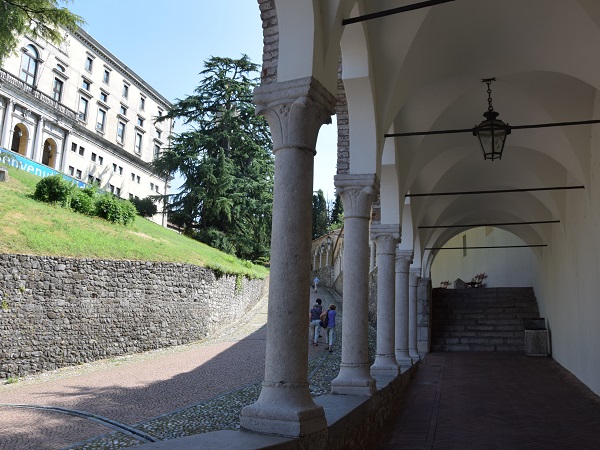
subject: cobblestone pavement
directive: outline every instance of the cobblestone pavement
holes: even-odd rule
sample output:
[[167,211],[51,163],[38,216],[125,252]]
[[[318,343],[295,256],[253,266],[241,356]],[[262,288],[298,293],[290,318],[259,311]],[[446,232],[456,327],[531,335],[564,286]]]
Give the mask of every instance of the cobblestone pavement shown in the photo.
[[[221,429],[235,429],[239,427],[239,410],[257,399],[264,374],[267,303],[266,297],[240,324],[216,338],[192,344],[67,368],[0,386],[0,450],[113,449],[130,447],[143,443]],[[309,366],[310,386],[314,396],[330,391],[330,380],[337,374],[341,349],[341,319],[336,330],[338,337],[333,353],[326,352],[323,346],[315,347],[309,344]],[[325,305],[336,301],[335,294],[320,288],[318,295],[311,291],[311,305],[319,295]]]

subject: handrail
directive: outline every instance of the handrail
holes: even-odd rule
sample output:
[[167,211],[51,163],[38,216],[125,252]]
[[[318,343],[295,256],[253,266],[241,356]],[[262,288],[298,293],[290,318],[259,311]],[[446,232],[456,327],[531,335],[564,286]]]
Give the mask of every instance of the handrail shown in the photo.
[[0,80],[5,81],[29,95],[33,96],[36,99],[47,105],[52,107],[65,116],[73,120],[77,120],[78,115],[77,112],[69,108],[58,101],[37,89],[37,87],[30,85],[2,68],[0,68]]

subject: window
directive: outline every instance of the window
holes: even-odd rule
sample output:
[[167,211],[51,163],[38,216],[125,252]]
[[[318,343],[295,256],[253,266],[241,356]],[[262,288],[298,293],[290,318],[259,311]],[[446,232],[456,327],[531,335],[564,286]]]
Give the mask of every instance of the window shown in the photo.
[[143,127],[144,123],[144,118],[143,118],[139,116],[138,115],[137,121],[137,125],[141,127]]
[[133,200],[134,199],[134,195],[131,193],[129,193],[129,200]]
[[79,120],[84,121],[88,120],[87,119],[88,104],[88,100],[86,98],[82,97],[80,98],[79,109]]
[[79,155],[84,156],[85,151],[84,147],[80,146],[79,147]]
[[119,114],[124,115],[122,116],[126,116],[127,112],[127,108],[126,106],[121,104],[120,107]]
[[118,186],[115,191],[116,196],[120,197],[121,195],[121,190]]
[[104,131],[105,124],[106,118],[106,111],[100,108],[99,107],[98,111],[96,129],[100,131]]
[[140,97],[139,108],[142,112],[143,111],[145,107],[145,97],[142,96]]
[[91,81],[83,77],[81,87],[85,90],[89,91],[91,87]]
[[150,190],[153,191],[154,189],[154,183],[151,182],[150,185]]
[[100,156],[98,158],[98,163],[101,167],[103,164],[103,158],[104,157]]
[[161,138],[162,132],[159,128],[156,128],[155,130],[156,136],[159,140]]
[[54,78],[53,87],[53,99],[56,101],[60,102],[62,97],[63,85],[64,85],[63,81],[57,78]]
[[131,181],[135,181],[135,175],[132,171],[131,176]]
[[124,142],[125,132],[125,123],[121,121],[119,121],[117,127],[117,142],[121,144],[125,143]]
[[114,194],[115,192],[115,186],[111,184],[109,184],[109,190],[111,194]]
[[93,58],[88,56],[85,61],[85,69],[89,72],[93,71],[92,70],[93,64]]
[[81,179],[82,175],[82,171],[78,169],[77,171],[76,169],[76,173],[75,176],[77,179]]
[[103,73],[103,81],[105,84],[109,84],[110,76],[110,71],[107,69],[105,69]]
[[156,144],[154,146],[154,159],[157,159],[160,155],[160,146]]
[[117,172],[117,164],[115,163],[113,163],[113,172],[117,173],[115,172]]
[[123,168],[124,167],[120,166],[119,165],[118,170],[119,175],[122,175],[123,173]]
[[158,117],[162,117],[163,111],[160,107],[158,110]]
[[141,133],[136,133],[135,140],[135,152],[139,154],[141,154],[142,150],[142,141],[143,137]]
[[96,162],[97,158],[97,154],[93,152],[92,151],[91,157],[91,161]]
[[124,98],[128,98],[129,92],[129,85],[126,83],[124,83],[123,88],[122,95]]
[[159,192],[159,186],[157,183],[155,186],[155,190],[158,194]]
[[56,66],[56,70],[57,70],[62,73],[65,73],[66,71],[66,67],[61,64],[57,64]]
[[70,176],[73,176],[74,174],[74,168],[73,166],[69,166],[68,168],[68,172]]
[[87,183],[89,184],[93,184],[94,182],[94,177],[92,175],[88,175],[88,178]]
[[71,146],[71,150],[72,152],[76,152],[77,150],[77,145],[76,143],[72,143]]
[[100,101],[107,103],[109,94],[103,91],[101,91],[100,94]]
[[28,45],[24,50],[21,61],[21,66],[19,74],[19,78],[29,85],[35,85],[35,80],[37,72],[38,61],[39,59],[37,51],[33,45]]
[[137,184],[140,184],[140,176],[138,175],[137,174],[136,179]]

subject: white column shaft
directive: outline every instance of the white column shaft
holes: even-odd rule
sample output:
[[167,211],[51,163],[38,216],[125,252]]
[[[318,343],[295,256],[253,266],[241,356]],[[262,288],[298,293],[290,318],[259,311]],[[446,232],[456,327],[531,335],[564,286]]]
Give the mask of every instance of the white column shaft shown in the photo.
[[408,328],[409,322],[409,268],[413,258],[412,251],[402,251],[398,250],[396,258],[396,331],[395,335],[396,349],[396,358],[398,363],[402,369],[407,369],[413,364],[409,353],[409,332]]
[[374,173],[365,175],[336,175],[335,180],[336,191],[341,197],[344,208],[344,245],[343,266],[344,270],[343,285],[344,305],[342,327],[343,338],[342,357],[339,374],[332,382],[332,392],[338,394],[361,395],[371,395],[376,391],[375,381],[369,372],[368,337],[368,285],[369,263],[369,225],[370,213],[373,196],[378,188],[378,182]]
[[375,362],[371,367],[371,374],[375,377],[394,377],[398,375],[399,369],[395,355],[395,259],[396,247],[399,236],[400,226],[396,225],[372,225],[371,230],[372,239],[376,242],[377,256],[377,346]]
[[420,268],[410,268],[409,295],[409,323],[408,327],[409,335],[409,354],[413,362],[419,361],[419,355],[417,349],[417,290],[420,272]]
[[11,144],[9,141],[12,135],[11,130],[12,121],[12,117],[14,109],[14,101],[8,99],[5,109],[5,113],[3,122],[3,126],[1,142],[1,147],[6,149],[10,149]]

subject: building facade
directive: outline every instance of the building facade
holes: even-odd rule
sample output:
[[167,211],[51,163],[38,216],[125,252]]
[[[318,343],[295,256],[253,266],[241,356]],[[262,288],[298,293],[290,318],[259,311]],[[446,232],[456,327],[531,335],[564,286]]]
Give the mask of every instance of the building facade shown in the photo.
[[[34,162],[63,173],[81,182],[99,184],[100,188],[124,199],[142,198],[168,193],[169,180],[162,179],[153,173],[151,163],[169,143],[172,126],[172,120],[156,122],[156,118],[164,114],[171,106],[170,102],[79,27],[75,32],[67,34],[65,41],[58,47],[43,40],[23,36],[17,52],[4,60],[0,69],[0,147],[18,154]],[[159,213],[151,219],[166,226],[161,205],[157,203]]]

